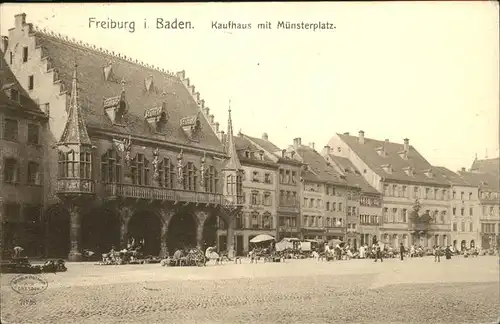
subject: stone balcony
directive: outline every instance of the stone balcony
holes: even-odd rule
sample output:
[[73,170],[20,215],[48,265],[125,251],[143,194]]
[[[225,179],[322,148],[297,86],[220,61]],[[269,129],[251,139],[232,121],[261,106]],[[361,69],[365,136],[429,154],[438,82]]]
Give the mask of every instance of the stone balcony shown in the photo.
[[95,194],[95,184],[93,180],[83,179],[57,179],[57,195],[90,195]]
[[299,213],[300,211],[299,204],[298,202],[293,204],[291,203],[288,204],[283,202],[280,202],[278,206],[278,212],[285,213]]
[[[176,203],[182,202],[183,203],[210,204],[217,205],[225,204],[222,194],[214,193],[188,191],[179,189],[174,189],[155,187],[124,184],[104,184],[104,191],[106,198],[119,198],[117,197],[149,200],[170,201]],[[240,204],[242,199],[237,199]]]
[[420,223],[410,222],[408,226],[408,230],[411,231],[418,232],[422,232],[420,231],[426,232],[430,230],[430,223]]

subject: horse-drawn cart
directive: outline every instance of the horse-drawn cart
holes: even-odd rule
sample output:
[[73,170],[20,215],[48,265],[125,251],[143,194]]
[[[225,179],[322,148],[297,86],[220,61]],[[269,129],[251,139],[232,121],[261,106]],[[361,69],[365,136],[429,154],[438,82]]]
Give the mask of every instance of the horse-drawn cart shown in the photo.
[[206,265],[206,260],[205,256],[201,250],[197,248],[192,248],[186,254],[179,250],[175,253],[173,257],[169,257],[161,262],[161,266],[197,266],[201,267]]

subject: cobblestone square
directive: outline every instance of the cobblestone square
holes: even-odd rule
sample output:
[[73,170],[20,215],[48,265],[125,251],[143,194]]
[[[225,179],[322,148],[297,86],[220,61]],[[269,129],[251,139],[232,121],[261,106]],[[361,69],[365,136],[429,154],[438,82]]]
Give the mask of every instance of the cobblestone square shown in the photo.
[[15,275],[2,275],[2,323],[252,323],[385,323],[390,322],[409,323],[494,323],[499,315],[499,282],[497,257],[484,256],[476,258],[455,258],[437,263],[430,257],[404,260],[390,259],[381,263],[365,260],[322,262],[311,260],[296,260],[280,263],[238,264],[209,265],[205,267],[162,267],[157,264],[144,265],[100,266],[88,263],[69,263],[67,273],[43,274],[48,283],[48,290],[29,298],[12,290],[9,283]]

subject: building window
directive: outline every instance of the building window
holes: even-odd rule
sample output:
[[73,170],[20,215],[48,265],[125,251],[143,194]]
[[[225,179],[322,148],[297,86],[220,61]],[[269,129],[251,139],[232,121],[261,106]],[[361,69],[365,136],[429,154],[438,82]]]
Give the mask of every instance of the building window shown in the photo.
[[226,190],[228,195],[234,195],[235,193],[235,184],[236,186],[235,180],[235,176],[233,175],[228,175],[226,178]]
[[266,229],[270,229],[271,227],[271,214],[269,212],[265,212],[263,216],[263,225],[262,227]]
[[[174,188],[174,183],[175,171],[174,166],[168,158],[164,158],[162,162],[159,167],[159,183],[161,187],[168,188]],[[209,185],[206,181],[205,183],[205,187],[209,186]]]
[[5,140],[12,141],[17,141],[18,139],[18,122],[17,120],[9,119],[4,119],[4,128],[3,137]]
[[[210,166],[206,172],[205,175],[204,184],[205,188],[204,188],[206,192],[215,193],[219,192],[218,191],[219,182],[218,173],[215,167],[214,166]],[[171,165],[172,171],[171,175],[171,179],[172,183],[170,188],[173,188],[173,178],[175,175],[175,171],[173,171],[173,165]]]
[[23,47],[23,63],[27,62],[28,60],[28,47]]
[[343,209],[343,204],[341,203],[339,203],[339,204],[338,208],[339,206],[339,211],[341,211],[342,213]]
[[407,209],[403,209],[402,212],[401,216],[402,216],[401,222],[402,221],[404,223],[408,222],[407,221]]
[[452,193],[452,199],[455,199],[456,197],[456,193],[454,190]]
[[254,182],[259,182],[259,175],[257,171],[253,171],[253,175],[252,180]]
[[284,183],[284,171],[285,170],[281,169],[279,171],[279,177],[280,183]]
[[329,211],[330,209],[330,202],[326,202],[326,210]]
[[89,152],[81,152],[80,155],[80,179],[90,179],[92,178],[91,173],[91,153]]
[[456,216],[456,207],[454,207],[453,206],[452,211],[453,216]]
[[464,210],[466,209],[462,208],[461,209],[461,216],[464,216]]
[[252,191],[251,196],[251,204],[254,205],[258,205],[258,192],[256,191]]
[[29,144],[39,144],[39,127],[38,125],[29,123],[28,126],[28,136],[27,140]]
[[252,228],[256,229],[259,228],[259,222],[258,217],[259,219],[259,214],[256,212],[252,212]]
[[28,165],[28,184],[35,185],[39,185],[41,184],[39,168],[39,164],[35,162],[29,162]]
[[101,181],[104,183],[120,183],[121,181],[122,166],[121,165],[121,159],[119,155],[115,150],[108,150],[105,154],[101,156]]
[[332,211],[336,211],[337,205],[336,207],[336,202],[332,202]]
[[469,232],[473,232],[473,223],[469,223]]
[[265,173],[265,175],[264,179],[265,183],[270,184],[272,183],[271,176],[271,174],[269,173]]
[[[149,185],[149,161],[145,158],[143,154],[137,154],[137,156],[131,161],[131,165],[132,183],[135,185]],[[185,190],[189,190],[186,187]],[[189,171],[186,172],[189,173]]]
[[196,169],[193,163],[192,162],[188,162],[184,168],[183,171],[183,189],[185,190],[192,191],[196,191],[198,182],[197,181],[197,176]]
[[457,232],[457,223],[453,223],[452,225],[453,227],[453,231],[456,232]]
[[33,90],[34,88],[34,76],[32,75],[29,76],[28,85],[28,90]]
[[265,192],[264,195],[264,205],[269,206],[273,205],[272,204],[271,193],[269,192]]
[[296,173],[297,172],[293,171],[292,172],[291,180],[292,184],[296,184]]
[[19,183],[19,178],[20,174],[19,169],[19,165],[17,160],[13,158],[6,158],[4,161],[4,182],[7,183]]

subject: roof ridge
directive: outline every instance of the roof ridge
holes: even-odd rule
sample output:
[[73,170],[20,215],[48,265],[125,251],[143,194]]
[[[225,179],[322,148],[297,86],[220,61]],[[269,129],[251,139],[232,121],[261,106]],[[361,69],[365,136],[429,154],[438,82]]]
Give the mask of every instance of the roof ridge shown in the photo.
[[161,68],[157,66],[140,61],[127,56],[120,53],[115,53],[114,51],[110,51],[101,47],[98,48],[96,45],[85,43],[72,37],[55,32],[46,28],[40,28],[37,26],[30,23],[29,25],[35,30],[31,33],[37,34],[55,39],[86,50],[90,50],[100,54],[104,54],[117,59],[134,64],[136,64],[154,71],[162,73],[169,76],[174,77],[180,80],[180,77],[175,73],[169,70]]

